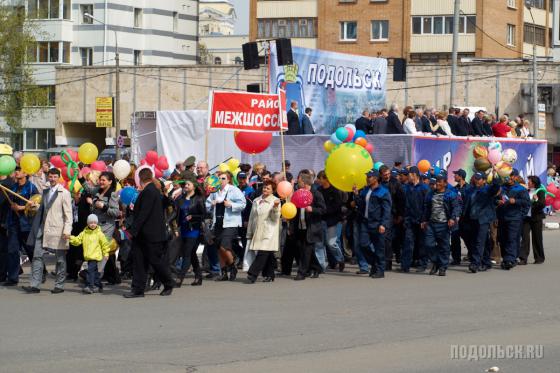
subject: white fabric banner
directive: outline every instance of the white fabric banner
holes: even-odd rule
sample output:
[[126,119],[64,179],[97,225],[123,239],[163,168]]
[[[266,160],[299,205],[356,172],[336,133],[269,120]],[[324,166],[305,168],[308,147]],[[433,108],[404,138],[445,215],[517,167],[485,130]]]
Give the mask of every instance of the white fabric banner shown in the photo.
[[240,158],[241,152],[235,144],[232,131],[212,130],[208,131],[208,140],[206,146],[206,140],[208,117],[208,112],[205,110],[189,110],[185,111],[161,111],[157,112],[157,123],[156,127],[157,137],[157,150],[159,154],[167,157],[171,171],[178,161],[183,161],[191,155],[196,157],[197,161],[205,159],[206,147],[207,145],[208,163],[210,168],[214,167],[229,157]]

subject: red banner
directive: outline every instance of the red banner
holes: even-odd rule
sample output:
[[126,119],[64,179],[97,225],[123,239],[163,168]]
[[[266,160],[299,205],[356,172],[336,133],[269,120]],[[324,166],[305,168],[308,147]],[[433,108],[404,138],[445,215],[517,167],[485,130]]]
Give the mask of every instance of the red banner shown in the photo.
[[284,91],[279,94],[265,94],[242,92],[213,91],[210,96],[209,111],[209,128],[214,129],[223,129],[239,131],[268,132],[276,132],[280,131],[280,123],[282,123],[282,129],[287,131],[287,117],[285,109],[286,96]]

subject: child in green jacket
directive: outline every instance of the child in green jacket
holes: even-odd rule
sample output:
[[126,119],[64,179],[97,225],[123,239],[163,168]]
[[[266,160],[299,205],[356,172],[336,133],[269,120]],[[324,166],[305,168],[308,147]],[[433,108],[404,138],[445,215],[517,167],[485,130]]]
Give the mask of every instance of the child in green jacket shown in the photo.
[[109,243],[98,224],[98,217],[94,214],[88,215],[87,222],[88,226],[77,236],[71,236],[70,240],[70,244],[74,246],[82,245],[83,247],[84,260],[88,262],[88,268],[87,272],[86,285],[83,290],[83,294],[91,294],[96,292],[95,287],[101,292],[103,291],[98,268],[98,263],[108,258],[110,249]]

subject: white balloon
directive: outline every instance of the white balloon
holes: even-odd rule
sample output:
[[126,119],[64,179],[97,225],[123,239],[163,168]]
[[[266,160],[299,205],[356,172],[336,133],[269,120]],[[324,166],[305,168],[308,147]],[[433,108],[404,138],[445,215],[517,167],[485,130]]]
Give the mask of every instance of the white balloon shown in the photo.
[[119,160],[114,163],[113,168],[113,172],[115,176],[118,180],[120,180],[124,179],[130,174],[131,168],[130,163],[125,160]]

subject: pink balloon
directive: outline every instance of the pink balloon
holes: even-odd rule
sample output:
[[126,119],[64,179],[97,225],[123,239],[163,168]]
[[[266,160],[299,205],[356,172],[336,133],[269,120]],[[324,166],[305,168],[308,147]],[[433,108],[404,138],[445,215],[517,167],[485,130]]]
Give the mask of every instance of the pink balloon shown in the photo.
[[83,167],[80,171],[80,176],[83,177],[84,177],[92,171],[89,167]]
[[344,141],[345,142],[351,142],[354,137],[355,133],[352,129],[353,128],[345,127],[346,128],[348,132],[348,136],[347,137]]
[[150,169],[154,175],[155,173],[153,166],[147,165],[141,165],[136,171],[134,177],[137,187],[139,187],[141,186],[139,176],[139,172],[144,169]]
[[97,171],[103,172],[106,171],[106,166],[105,162],[101,161],[94,161],[90,166],[91,169]]
[[554,199],[552,196],[547,195],[545,198],[545,204],[546,206],[550,206],[553,205]]
[[309,206],[313,203],[313,197],[310,191],[309,191],[305,189],[299,189],[292,195],[291,202],[298,208],[305,208]]
[[552,205],[555,211],[556,210],[560,210],[560,199],[555,199]]
[[150,165],[154,165],[156,164],[158,160],[158,156],[157,152],[153,151],[148,151],[145,158],[146,162]]
[[281,181],[277,186],[277,194],[282,198],[286,198],[293,194],[293,187],[291,183],[287,181]]
[[166,157],[162,155],[162,156],[159,157],[156,166],[156,168],[161,170],[164,171],[169,169],[169,166],[168,161]]
[[558,197],[558,193],[559,191],[557,187],[556,187],[554,183],[550,183],[547,187],[547,191],[553,194],[557,197]]
[[365,146],[366,151],[371,154],[373,153],[374,149],[374,148],[373,144],[369,143]]
[[488,156],[488,161],[493,164],[495,164],[499,162],[501,160],[502,156],[501,152],[497,149],[493,149],[489,151]]
[[67,149],[67,152],[70,156],[74,162],[79,162],[79,159],[78,152],[75,151],[71,149]]
[[144,159],[142,159],[140,163],[141,166],[146,165],[147,165],[147,161]]
[[155,177],[158,178],[158,179],[163,177],[163,173],[159,168],[155,168]]
[[50,163],[56,168],[61,168],[65,166],[64,162],[62,160],[60,155],[55,155],[50,158]]

